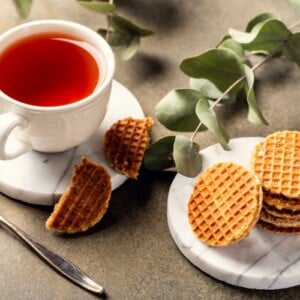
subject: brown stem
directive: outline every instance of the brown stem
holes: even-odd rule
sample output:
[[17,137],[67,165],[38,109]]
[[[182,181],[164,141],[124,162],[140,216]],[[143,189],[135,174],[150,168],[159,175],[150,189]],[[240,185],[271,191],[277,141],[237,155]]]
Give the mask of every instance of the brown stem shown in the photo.
[[[105,38],[107,42],[108,41],[111,27],[111,15],[109,12],[106,16],[107,26],[107,30]],[[114,4],[114,0],[109,0],[109,4]]]

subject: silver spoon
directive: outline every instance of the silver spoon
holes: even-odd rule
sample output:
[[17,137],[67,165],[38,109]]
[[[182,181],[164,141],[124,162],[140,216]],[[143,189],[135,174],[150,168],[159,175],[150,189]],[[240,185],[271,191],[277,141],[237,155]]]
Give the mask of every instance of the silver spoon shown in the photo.
[[33,250],[43,259],[51,266],[57,271],[63,275],[74,283],[91,292],[98,295],[106,296],[104,288],[92,280],[88,276],[72,263],[54,253],[39,243],[35,241],[20,229],[16,226],[0,215],[0,224],[7,228],[15,234],[25,242]]

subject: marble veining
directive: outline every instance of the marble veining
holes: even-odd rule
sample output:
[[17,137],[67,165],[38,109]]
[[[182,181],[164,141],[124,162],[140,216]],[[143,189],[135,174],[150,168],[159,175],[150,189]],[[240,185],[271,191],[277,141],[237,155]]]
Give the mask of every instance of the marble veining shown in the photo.
[[[282,289],[300,284],[300,236],[291,236],[273,233],[263,229],[257,225],[245,239],[236,244],[225,247],[210,247],[200,241],[194,234],[189,223],[187,215],[187,206],[196,178],[187,178],[177,173],[171,185],[168,196],[167,215],[170,232],[178,248],[189,261],[204,272],[222,281],[238,286],[255,289]],[[230,145],[231,151],[224,151],[220,145],[213,145],[201,151],[203,162],[203,169],[219,161],[233,161],[249,168],[251,152],[253,148],[262,138],[258,137],[249,137],[247,138],[239,138],[231,140]]]
[[104,133],[112,124],[118,120],[129,116],[137,118],[143,118],[144,114],[138,101],[134,95],[125,87],[117,81],[113,81],[111,96],[107,113],[104,120],[97,130],[88,141],[74,148],[62,153],[44,153],[33,151],[27,153],[13,160],[0,161],[0,191],[10,197],[19,200],[33,204],[44,205],[53,205],[69,185],[72,174],[74,164],[80,163],[81,157],[85,155],[93,161],[106,167],[111,177],[112,183],[112,188],[115,189],[123,183],[127,178],[120,174],[113,171],[106,162],[102,149]]

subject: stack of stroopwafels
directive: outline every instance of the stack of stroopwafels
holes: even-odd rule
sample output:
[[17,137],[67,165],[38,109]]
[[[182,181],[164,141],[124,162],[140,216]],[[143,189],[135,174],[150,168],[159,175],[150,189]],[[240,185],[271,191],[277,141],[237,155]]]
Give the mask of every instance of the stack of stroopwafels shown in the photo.
[[263,228],[279,233],[296,234],[300,234],[300,132],[296,131],[280,131],[269,135],[256,146],[253,152],[252,159],[252,167],[259,179],[262,185],[264,194],[263,205],[259,223]]
[[262,190],[259,182],[253,172],[237,164],[230,162],[221,162],[211,166],[202,173],[195,184],[194,189],[190,197],[188,205],[188,218],[194,232],[198,238],[207,244],[213,246],[224,246],[238,242],[247,236],[256,224],[259,218],[262,205]]

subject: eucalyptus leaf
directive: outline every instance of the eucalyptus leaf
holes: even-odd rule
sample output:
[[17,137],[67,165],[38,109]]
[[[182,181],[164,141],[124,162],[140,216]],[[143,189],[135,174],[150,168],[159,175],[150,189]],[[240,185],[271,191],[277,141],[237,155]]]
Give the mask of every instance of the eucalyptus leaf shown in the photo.
[[[204,78],[214,83],[218,89],[223,92],[227,89],[234,83],[242,76],[244,75],[244,70],[243,65],[238,56],[231,49],[219,48],[217,49],[211,49],[195,57],[188,58],[184,60],[180,65],[181,70],[186,74],[191,77],[198,78]],[[241,84],[232,89],[232,93],[233,92],[241,88]]]
[[173,147],[175,139],[175,136],[167,136],[151,144],[145,153],[143,162],[145,167],[151,170],[162,170],[171,168],[175,167],[175,166],[173,158]]
[[198,91],[190,89],[178,89],[170,92],[156,105],[155,112],[156,117],[164,126],[170,130],[182,132],[190,132],[195,130],[199,124],[199,120],[195,112],[195,108],[197,103],[200,99],[205,97]]
[[13,2],[20,17],[23,18],[27,18],[30,12],[32,5],[32,0],[13,0]]
[[113,50],[117,57],[124,61],[131,59],[136,53],[139,47],[140,43],[140,37],[138,36],[129,36],[131,35],[127,36],[127,40],[128,44],[120,44],[117,46],[113,46]]
[[283,50],[283,54],[289,59],[295,62],[300,66],[300,32],[296,32],[298,33],[295,33],[291,36],[290,37],[285,44]]
[[226,36],[217,46],[217,48],[222,48],[231,49],[237,56],[243,60],[244,58],[244,51],[243,47],[229,36]]
[[134,56],[137,51],[140,44],[140,36],[128,32],[108,31],[104,29],[99,29],[98,32],[100,34],[105,38],[112,48],[116,56],[120,58],[122,60],[128,60]]
[[210,81],[206,79],[202,78],[190,78],[190,82],[189,80],[190,86],[191,88],[199,91],[206,97],[210,99],[216,99],[222,95],[222,92]]
[[76,0],[80,5],[90,10],[95,12],[100,13],[106,14],[107,13],[112,13],[114,10],[115,12],[116,7],[115,5],[104,1],[94,1],[80,0]]
[[143,37],[148,36],[153,34],[154,33],[150,30],[146,28],[144,28],[134,23],[126,18],[120,16],[115,14],[113,14],[111,18],[111,27],[115,30],[122,33],[129,33],[134,36],[138,36]]
[[230,29],[229,32],[233,39],[237,42],[243,45],[244,49],[251,51],[259,51],[267,54],[272,53],[279,50],[291,35],[291,31],[281,21],[274,19],[265,21],[260,28],[256,26],[250,33],[246,32],[242,32],[234,29]]
[[258,106],[255,95],[254,90],[254,74],[252,70],[246,65],[245,66],[245,72],[247,81],[247,85],[245,85],[245,89],[247,96],[248,108],[249,106],[248,113],[248,120],[252,123],[260,125],[266,125],[268,124],[266,120],[262,114]]
[[200,99],[197,104],[196,107],[196,113],[203,124],[212,132],[217,136],[222,146],[225,150],[229,150],[228,141],[229,143],[229,136],[224,127],[217,118],[214,111],[211,109],[209,103],[207,99]]
[[194,177],[200,173],[202,164],[201,157],[199,153],[199,145],[195,143],[190,141],[187,137],[181,135],[177,135],[175,139],[173,152],[173,156],[175,163],[176,168],[179,173],[185,176]]
[[280,20],[279,16],[276,15],[272,13],[266,12],[268,13],[263,13],[256,16],[248,22],[246,29],[246,32],[251,32],[255,26],[256,27],[259,24],[263,23],[264,21],[272,19],[276,19]]
[[[190,86],[191,88],[199,91],[203,95],[207,98],[212,101],[216,100],[224,94],[210,81],[206,79],[202,78],[190,78]],[[223,100],[220,101],[221,104],[231,104],[235,102],[236,98],[236,94],[232,94],[230,95],[224,95]]]

